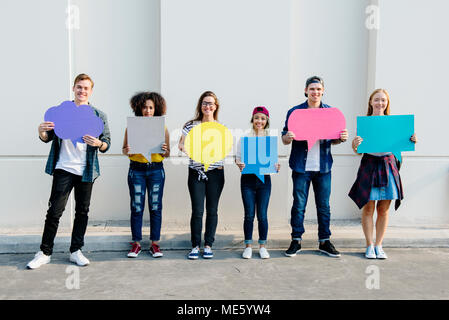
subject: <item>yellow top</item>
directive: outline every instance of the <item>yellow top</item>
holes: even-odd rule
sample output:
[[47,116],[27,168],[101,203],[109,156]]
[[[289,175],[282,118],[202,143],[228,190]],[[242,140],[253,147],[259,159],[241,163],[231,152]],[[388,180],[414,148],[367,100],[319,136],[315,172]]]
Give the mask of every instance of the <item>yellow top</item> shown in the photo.
[[[130,160],[142,163],[147,163],[149,162],[146,157],[141,154],[135,154],[131,156],[129,156],[129,158]],[[162,162],[164,159],[165,158],[158,153],[154,153],[156,154],[151,154],[151,162]]]

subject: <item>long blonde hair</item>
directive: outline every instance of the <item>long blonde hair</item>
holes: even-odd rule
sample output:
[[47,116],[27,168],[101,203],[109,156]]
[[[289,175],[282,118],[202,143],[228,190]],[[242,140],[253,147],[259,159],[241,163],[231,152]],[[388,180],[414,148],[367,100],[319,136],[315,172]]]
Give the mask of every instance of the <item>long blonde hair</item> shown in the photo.
[[373,113],[373,108],[371,104],[371,101],[375,94],[381,92],[385,94],[387,98],[387,106],[384,111],[384,115],[390,115],[390,100],[388,92],[384,89],[379,89],[381,88],[374,90],[372,94],[370,95],[368,103],[368,107],[367,116],[371,116]]

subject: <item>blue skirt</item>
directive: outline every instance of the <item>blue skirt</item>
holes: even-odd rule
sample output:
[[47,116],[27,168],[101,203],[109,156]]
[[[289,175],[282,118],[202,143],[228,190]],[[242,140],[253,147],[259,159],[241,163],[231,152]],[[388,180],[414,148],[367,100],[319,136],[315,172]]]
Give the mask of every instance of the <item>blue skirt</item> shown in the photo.
[[386,186],[380,187],[376,187],[372,186],[369,198],[369,200],[392,200],[399,199],[399,194],[394,177],[390,167],[388,167],[388,185]]

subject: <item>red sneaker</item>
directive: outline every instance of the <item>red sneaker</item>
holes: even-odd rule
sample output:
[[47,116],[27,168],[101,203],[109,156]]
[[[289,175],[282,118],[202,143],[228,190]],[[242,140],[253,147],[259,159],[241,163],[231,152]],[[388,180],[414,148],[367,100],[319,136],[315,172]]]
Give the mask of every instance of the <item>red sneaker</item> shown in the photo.
[[129,244],[133,245],[127,256],[130,258],[136,258],[139,254],[141,252],[141,248],[140,244],[136,243],[137,242],[133,242]]
[[152,256],[156,258],[164,256],[163,255],[163,254],[160,249],[159,245],[153,243],[150,248],[150,254],[152,254]]

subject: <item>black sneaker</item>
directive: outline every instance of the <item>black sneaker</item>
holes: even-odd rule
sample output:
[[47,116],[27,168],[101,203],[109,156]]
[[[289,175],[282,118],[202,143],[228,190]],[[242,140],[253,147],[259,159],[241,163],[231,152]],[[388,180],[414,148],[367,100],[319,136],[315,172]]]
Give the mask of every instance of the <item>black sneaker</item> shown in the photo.
[[297,253],[301,251],[301,243],[297,240],[292,240],[290,246],[286,252],[285,253],[286,256],[291,257],[295,256],[296,254]]
[[341,256],[339,252],[337,251],[333,245],[329,240],[325,240],[324,242],[320,242],[319,247],[319,251],[328,255],[332,257],[339,257]]

